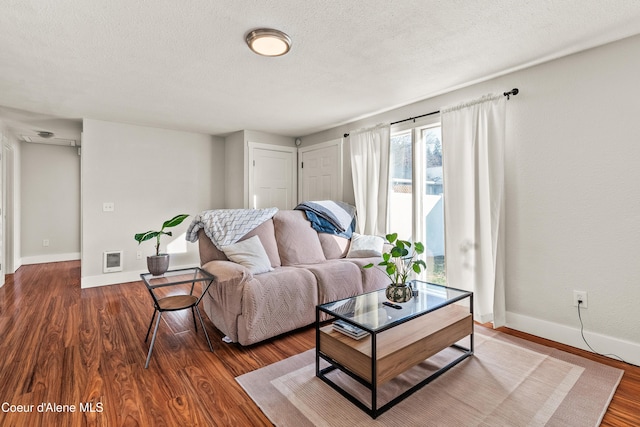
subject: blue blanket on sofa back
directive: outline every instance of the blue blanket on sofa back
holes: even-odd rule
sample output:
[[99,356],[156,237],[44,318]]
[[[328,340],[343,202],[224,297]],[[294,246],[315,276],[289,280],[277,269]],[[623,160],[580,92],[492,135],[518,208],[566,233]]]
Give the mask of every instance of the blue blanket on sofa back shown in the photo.
[[356,211],[355,207],[340,201],[335,201],[325,200],[323,201],[309,201],[298,204],[294,209],[304,211],[313,228],[317,231],[336,235],[350,239],[355,228],[356,215]]

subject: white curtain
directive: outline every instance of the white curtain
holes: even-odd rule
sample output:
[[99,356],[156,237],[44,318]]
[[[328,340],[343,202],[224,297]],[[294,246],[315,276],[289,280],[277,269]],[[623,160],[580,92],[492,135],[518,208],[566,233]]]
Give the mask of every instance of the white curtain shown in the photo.
[[350,132],[350,146],[352,173],[355,201],[357,212],[357,231],[361,234],[385,236],[386,232],[388,209],[388,186],[390,143],[390,125],[379,125],[374,128]]
[[505,321],[504,268],[504,159],[506,98],[501,95],[490,95],[475,101],[442,110],[443,169],[445,204],[445,245],[447,284],[452,287],[474,291],[474,318],[483,323],[493,321],[495,327],[503,326]]

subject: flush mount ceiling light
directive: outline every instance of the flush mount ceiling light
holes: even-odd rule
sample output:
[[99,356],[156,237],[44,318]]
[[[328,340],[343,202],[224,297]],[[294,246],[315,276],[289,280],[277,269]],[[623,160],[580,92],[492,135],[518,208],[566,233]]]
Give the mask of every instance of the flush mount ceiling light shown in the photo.
[[36,133],[43,138],[50,138],[54,136],[54,133],[49,131],[40,131]]
[[288,35],[278,30],[265,28],[263,29],[257,29],[248,33],[246,37],[246,41],[250,49],[257,54],[265,56],[280,56],[285,54],[290,50],[291,44],[291,40]]

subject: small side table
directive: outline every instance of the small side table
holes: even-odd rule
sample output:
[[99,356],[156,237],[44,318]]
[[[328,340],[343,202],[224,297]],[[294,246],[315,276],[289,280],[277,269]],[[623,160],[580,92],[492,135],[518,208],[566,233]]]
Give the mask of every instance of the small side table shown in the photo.
[[[191,309],[196,333],[197,327],[195,313],[197,313],[211,352],[213,351],[198,305],[216,278],[199,267],[182,269],[170,270],[160,276],[154,276],[150,273],[145,273],[140,275],[151,295],[154,305],[154,313],[148,328],[145,342],[147,342],[154,318],[158,315],[144,369],[148,368],[162,314],[164,312]],[[201,283],[201,292],[196,292],[196,283]],[[175,288],[168,291],[167,287]]]

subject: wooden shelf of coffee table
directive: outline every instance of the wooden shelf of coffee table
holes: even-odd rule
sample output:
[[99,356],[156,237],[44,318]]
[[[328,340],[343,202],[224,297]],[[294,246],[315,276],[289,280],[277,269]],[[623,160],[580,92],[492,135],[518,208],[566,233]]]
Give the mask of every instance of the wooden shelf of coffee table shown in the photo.
[[[472,316],[467,307],[451,304],[392,328],[377,334],[376,365],[376,384],[381,385],[474,332]],[[319,337],[320,351],[368,382],[372,384],[372,349],[370,336],[357,340],[334,330],[332,324],[319,328],[320,333]]]

